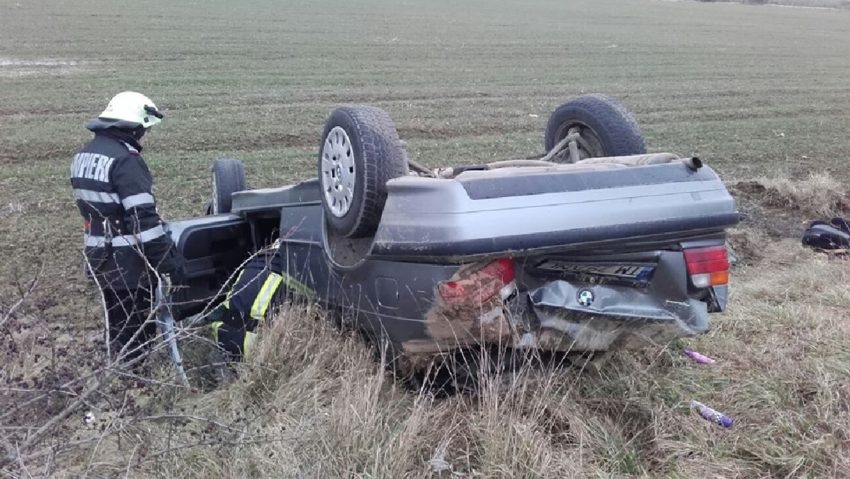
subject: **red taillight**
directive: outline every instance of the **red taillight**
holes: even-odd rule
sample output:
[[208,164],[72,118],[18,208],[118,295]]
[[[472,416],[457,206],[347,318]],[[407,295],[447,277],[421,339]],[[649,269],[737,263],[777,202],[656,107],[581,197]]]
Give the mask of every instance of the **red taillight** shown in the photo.
[[514,281],[515,277],[514,261],[510,258],[501,258],[485,265],[479,269],[474,268],[465,273],[461,272],[458,279],[438,284],[438,289],[443,299],[452,303],[470,301],[474,303],[482,303],[496,295],[505,286]]
[[487,271],[498,276],[503,284],[507,284],[515,280],[515,267],[513,259],[509,258],[501,258],[491,263],[483,269],[492,268]]
[[729,264],[726,246],[712,246],[710,247],[696,248],[683,250],[688,272],[695,287],[701,288],[724,285],[728,284],[729,278]]

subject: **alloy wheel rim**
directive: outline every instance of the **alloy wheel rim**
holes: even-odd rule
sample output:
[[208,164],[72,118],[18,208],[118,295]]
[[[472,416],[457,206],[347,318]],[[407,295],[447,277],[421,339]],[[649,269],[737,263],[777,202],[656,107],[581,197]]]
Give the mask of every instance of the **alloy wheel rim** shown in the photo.
[[336,126],[326,135],[321,154],[321,180],[322,188],[328,208],[335,217],[343,217],[348,213],[352,205],[355,188],[356,174],[355,158],[349,136],[343,128]]

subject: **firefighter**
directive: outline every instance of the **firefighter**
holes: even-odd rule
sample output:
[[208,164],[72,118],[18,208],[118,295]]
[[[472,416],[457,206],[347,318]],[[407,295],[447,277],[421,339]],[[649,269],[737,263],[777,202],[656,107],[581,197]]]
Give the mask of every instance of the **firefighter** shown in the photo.
[[211,315],[211,325],[213,336],[220,349],[228,356],[227,360],[238,361],[249,357],[252,345],[256,338],[255,330],[275,308],[279,302],[281,285],[284,281],[281,256],[278,248],[272,248],[270,253],[257,255],[249,260],[238,274],[223,303]]
[[101,290],[107,311],[109,348],[113,358],[131,361],[144,353],[157,333],[155,323],[150,316],[152,299],[159,277],[168,283],[176,279],[177,267],[171,240],[157,211],[151,174],[141,155],[143,137],[151,127],[161,122],[163,115],[149,98],[139,93],[127,91],[113,97],[104,111],[86,126],[95,136],[72,159],[70,180],[78,208],[83,218],[85,253],[90,272]]

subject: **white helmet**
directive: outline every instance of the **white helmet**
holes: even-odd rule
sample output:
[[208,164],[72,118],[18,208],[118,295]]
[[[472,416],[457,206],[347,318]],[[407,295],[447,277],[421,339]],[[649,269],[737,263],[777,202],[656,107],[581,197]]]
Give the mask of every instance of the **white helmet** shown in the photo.
[[110,101],[106,108],[98,117],[99,123],[108,124],[112,126],[127,128],[136,128],[140,126],[146,129],[161,122],[163,115],[149,98],[139,93],[130,91],[125,91],[114,96]]

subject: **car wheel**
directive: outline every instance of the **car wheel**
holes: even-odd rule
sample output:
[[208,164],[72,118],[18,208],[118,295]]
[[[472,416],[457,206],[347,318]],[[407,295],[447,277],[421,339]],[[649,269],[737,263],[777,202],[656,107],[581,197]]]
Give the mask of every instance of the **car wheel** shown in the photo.
[[377,228],[387,196],[386,184],[388,180],[407,175],[409,171],[406,155],[393,122],[386,112],[378,108],[367,106],[350,106],[339,108],[333,111],[327,121],[323,132],[318,161],[318,171],[322,192],[322,202],[328,226],[336,233],[346,238],[358,238],[372,235]]
[[572,163],[586,158],[633,155],[646,153],[644,138],[632,114],[619,102],[613,98],[599,94],[582,95],[561,105],[550,115],[545,134],[545,148],[548,153],[571,132],[577,134],[576,142],[554,157],[553,161],[561,163]]
[[213,162],[212,169],[212,197],[210,202],[207,207],[208,214],[213,214],[230,213],[232,206],[232,193],[246,189],[246,180],[242,161],[233,159],[218,159]]

